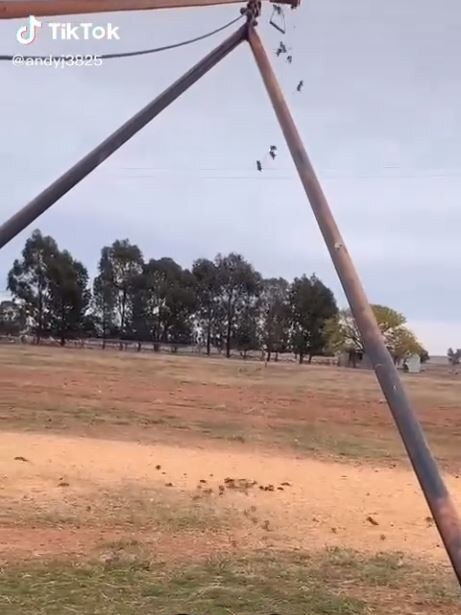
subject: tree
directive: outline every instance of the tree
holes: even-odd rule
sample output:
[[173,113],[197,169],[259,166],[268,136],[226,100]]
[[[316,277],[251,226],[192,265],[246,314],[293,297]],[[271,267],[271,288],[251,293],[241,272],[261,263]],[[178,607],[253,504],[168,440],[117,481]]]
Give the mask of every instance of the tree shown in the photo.
[[[428,357],[428,353],[419,342],[413,332],[406,327],[406,319],[404,315],[386,306],[378,305],[371,305],[385,344],[392,356],[395,362],[401,361],[414,354],[418,354],[422,358]],[[346,309],[340,312],[337,319],[329,323],[328,334],[330,346],[336,350],[344,350],[362,355],[365,351],[359,330],[350,310]]]
[[138,351],[140,351],[142,341],[152,340],[153,332],[152,316],[149,311],[149,294],[150,290],[148,282],[148,277],[145,272],[146,265],[144,265],[142,273],[134,277],[130,287],[132,306],[131,313],[131,317],[127,334],[129,337],[138,341]]
[[[143,266],[143,256],[138,246],[130,243],[128,239],[114,241],[112,245],[103,249],[100,263],[104,266],[100,273],[104,281],[109,280],[114,293],[115,303],[119,332],[121,338],[126,337],[126,335],[132,313],[133,303],[133,298],[132,293],[134,280],[142,272]],[[122,342],[120,346],[122,349]]]
[[8,277],[8,287],[18,302],[18,306],[24,319],[27,319],[39,342],[44,333],[58,335],[63,346],[67,337],[81,334],[88,326],[86,315],[90,294],[87,288],[88,276],[86,269],[66,251],[61,252],[53,238],[43,235],[37,229],[26,242],[21,259],[15,261]]
[[210,356],[213,333],[216,328],[219,312],[219,300],[220,290],[219,271],[217,265],[208,259],[198,259],[193,263],[192,272],[196,282],[197,304],[197,318],[200,329],[204,332],[206,343],[206,353]]
[[388,348],[395,362],[400,362],[413,355],[423,356],[427,351],[421,346],[413,332],[403,326],[401,326],[395,330],[394,334],[390,338],[388,342]]
[[313,356],[324,352],[327,341],[325,331],[326,323],[337,314],[337,305],[332,291],[323,284],[314,274],[309,279],[305,276],[295,279],[291,286],[289,296],[291,315],[291,341],[294,352],[299,355],[299,362],[303,363],[304,358],[307,354],[310,363]]
[[161,292],[160,321],[163,331],[163,337],[165,341],[187,344],[192,342],[193,318],[197,305],[196,285],[195,278],[189,270],[184,270],[171,259],[161,259],[157,264],[164,277]]
[[162,329],[163,341],[176,342],[184,344],[191,343],[193,326],[192,318],[197,305],[197,300],[194,277],[188,269],[184,270],[171,259],[161,259],[157,265],[163,276],[163,283],[161,287],[161,305],[159,315],[159,319]]
[[325,343],[325,353],[332,355],[344,350],[354,350],[347,346],[345,333],[343,325],[344,310],[342,310],[326,321],[324,329]]
[[455,369],[456,366],[460,364],[461,360],[461,349],[454,350],[450,347],[447,352],[447,358],[453,369]]
[[27,241],[22,252],[22,259],[15,260],[13,266],[8,275],[8,289],[17,301],[25,317],[29,322],[38,344],[44,332],[48,329],[47,303],[49,292],[49,268],[58,253],[58,248],[54,239],[49,236],[43,236],[39,230],[35,230]]
[[270,361],[272,353],[275,353],[275,360],[277,360],[279,352],[283,352],[288,345],[290,318],[290,310],[288,298],[289,288],[289,284],[284,278],[270,279],[263,280],[260,301],[260,310],[261,320],[260,324],[261,332],[261,340],[267,353],[267,360]]
[[88,288],[88,273],[82,263],[73,259],[69,252],[65,250],[57,253],[48,266],[48,286],[49,290],[47,300],[50,328],[51,333],[59,337],[61,345],[65,345],[66,339],[81,335],[86,326],[85,318],[90,299],[90,292]]
[[138,337],[149,335],[155,342],[182,343],[191,343],[193,325],[192,318],[197,305],[196,290],[196,280],[189,270],[185,270],[171,258],[163,258],[158,260],[151,259],[143,268],[142,274],[134,282],[134,299],[133,322]]
[[115,329],[116,289],[113,283],[113,276],[110,257],[110,247],[104,247],[101,252],[101,256],[98,267],[99,275],[94,279],[93,286],[93,311],[96,328],[103,340],[103,350],[105,347],[107,336],[112,334]]
[[256,349],[260,346],[260,338],[258,332],[259,305],[250,301],[248,304],[243,306],[239,311],[236,317],[235,325],[235,329],[233,333],[233,341],[236,348],[240,351],[243,358],[246,359],[248,351]]
[[[405,317],[397,311],[382,305],[371,305],[372,309],[387,347],[391,345],[406,321]],[[365,353],[362,339],[356,323],[350,309],[340,311],[338,323],[340,332],[339,337],[342,337],[344,347],[349,350],[354,350],[361,353]]]
[[420,357],[421,363],[424,363],[430,360],[430,356],[428,352],[425,348],[422,348],[420,352]]
[[232,340],[234,336],[236,319],[239,313],[243,308],[247,309],[256,302],[260,291],[261,283],[261,276],[242,256],[231,252],[228,256],[218,255],[215,260],[215,264],[217,268],[220,293],[219,294],[219,302],[224,318],[225,323],[226,357],[230,357]]

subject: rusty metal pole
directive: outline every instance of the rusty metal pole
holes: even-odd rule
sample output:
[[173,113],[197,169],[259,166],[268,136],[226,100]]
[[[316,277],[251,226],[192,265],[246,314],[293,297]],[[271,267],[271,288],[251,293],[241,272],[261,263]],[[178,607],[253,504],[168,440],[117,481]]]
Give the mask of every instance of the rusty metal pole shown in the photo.
[[254,28],[249,28],[249,42],[306,193],[329,251],[362,337],[366,353],[370,358],[378,380],[404,444],[458,579],[461,584],[461,524],[455,508],[425,439],[422,429],[405,393],[396,368],[383,340],[375,318],[354,266],[296,127],[260,39]]
[[0,249],[30,224],[127,141],[146,125],[163,110],[242,42],[247,37],[247,26],[246,24],[224,41],[150,103],[130,119],[93,150],[78,162],[8,220],[0,228]]
[[[108,12],[147,10],[183,8],[187,8],[240,3],[245,3],[247,0],[0,0],[0,19],[12,19],[28,17],[33,14],[35,17],[44,16],[99,13]],[[286,5],[291,5],[293,9],[298,5],[299,0],[262,0],[268,2]]]

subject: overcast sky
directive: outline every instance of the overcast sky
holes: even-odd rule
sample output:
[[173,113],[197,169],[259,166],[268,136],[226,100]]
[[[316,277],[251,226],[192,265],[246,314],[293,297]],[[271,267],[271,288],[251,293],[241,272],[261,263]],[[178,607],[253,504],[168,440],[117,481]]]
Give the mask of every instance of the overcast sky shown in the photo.
[[[403,312],[420,338],[432,353],[445,353],[448,346],[461,346],[461,205],[461,83],[459,65],[461,54],[461,6],[458,0],[347,0],[305,1],[297,11],[286,10],[287,35],[282,37],[294,57],[291,65],[274,53],[281,36],[268,23],[271,8],[265,7],[260,29],[289,103],[371,301],[391,306]],[[294,276],[314,273],[333,288],[341,305],[345,304],[337,279],[280,132],[248,47],[243,45],[233,53],[0,253],[0,279],[3,291],[7,271],[34,227],[50,234],[94,273],[101,246],[126,237],[139,244],[147,258],[169,255],[187,267],[195,257],[214,257],[217,252],[241,251],[265,276]],[[183,49],[145,57],[108,61],[101,67],[70,68],[20,67],[0,62],[0,218],[6,219],[228,35],[229,31]],[[15,41],[19,20],[0,22],[0,53],[100,53],[160,46],[207,32],[239,14],[237,6],[77,17],[69,20],[119,25],[121,41],[54,42],[40,32],[37,41],[25,49]],[[254,163],[265,156],[271,144],[277,145],[279,156],[259,174]],[[302,78],[305,87],[299,94],[295,87]]]

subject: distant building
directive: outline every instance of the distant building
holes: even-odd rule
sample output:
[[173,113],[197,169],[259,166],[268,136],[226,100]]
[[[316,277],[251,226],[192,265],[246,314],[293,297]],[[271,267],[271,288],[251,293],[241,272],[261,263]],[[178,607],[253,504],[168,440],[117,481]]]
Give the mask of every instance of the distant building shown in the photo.
[[421,369],[421,360],[419,354],[414,354],[404,360],[403,364],[403,368],[405,372],[412,373],[420,373]]
[[414,354],[406,358],[399,360],[396,364],[397,368],[407,373],[420,373],[422,369],[422,365],[420,356],[418,354]]
[[360,351],[354,350],[345,350],[338,354],[337,366],[341,367],[345,367],[354,368],[365,369],[372,370],[372,364],[368,356],[364,353]]
[[[372,362],[367,354],[363,352],[354,350],[344,350],[338,356],[337,365],[340,367],[345,367],[372,370],[373,368]],[[419,354],[414,354],[407,358],[396,363],[397,367],[408,373],[421,373],[421,360]]]

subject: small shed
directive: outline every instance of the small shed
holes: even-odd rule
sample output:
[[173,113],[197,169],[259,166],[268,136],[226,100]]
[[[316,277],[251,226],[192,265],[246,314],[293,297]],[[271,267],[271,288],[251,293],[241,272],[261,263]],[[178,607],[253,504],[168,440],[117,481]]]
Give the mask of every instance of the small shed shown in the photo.
[[413,354],[405,360],[403,364],[403,368],[406,372],[411,373],[420,373],[421,369],[421,360],[419,354]]
[[372,364],[367,354],[360,351],[352,349],[340,352],[337,358],[337,365],[340,367],[346,367],[353,368],[366,369],[370,370],[373,369]]

